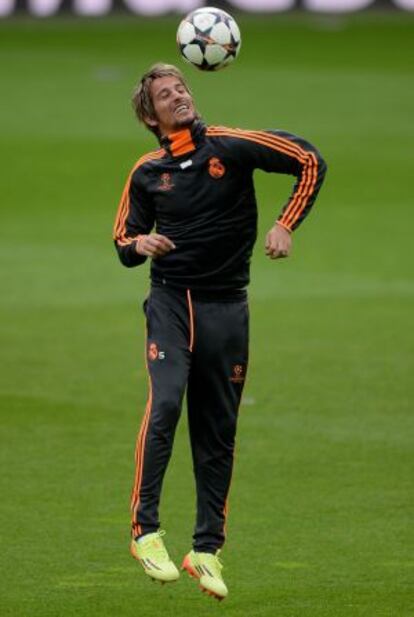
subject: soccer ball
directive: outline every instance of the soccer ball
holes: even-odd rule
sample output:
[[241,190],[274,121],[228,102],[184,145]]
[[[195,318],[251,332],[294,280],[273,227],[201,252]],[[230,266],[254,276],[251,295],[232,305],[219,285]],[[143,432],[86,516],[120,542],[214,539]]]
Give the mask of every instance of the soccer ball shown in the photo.
[[199,69],[207,71],[215,71],[223,68],[233,62],[239,52],[241,44],[241,37],[239,27],[233,18],[223,10],[212,7],[205,7],[196,10],[187,15],[180,23],[177,33],[177,43],[184,60],[192,64]]

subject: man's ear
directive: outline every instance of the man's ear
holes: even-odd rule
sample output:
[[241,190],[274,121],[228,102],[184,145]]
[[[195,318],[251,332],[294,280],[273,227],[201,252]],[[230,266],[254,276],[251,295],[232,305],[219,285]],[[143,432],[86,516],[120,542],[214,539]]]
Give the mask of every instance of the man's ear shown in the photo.
[[156,128],[158,125],[158,121],[155,119],[148,116],[145,116],[144,118],[144,122],[148,125],[153,128]]

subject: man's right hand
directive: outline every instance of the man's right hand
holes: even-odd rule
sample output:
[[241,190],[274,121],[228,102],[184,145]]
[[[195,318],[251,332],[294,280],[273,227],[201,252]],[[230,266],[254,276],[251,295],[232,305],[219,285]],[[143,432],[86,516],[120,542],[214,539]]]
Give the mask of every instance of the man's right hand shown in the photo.
[[165,236],[154,233],[152,234],[144,235],[140,235],[136,243],[136,252],[140,255],[155,258],[163,256],[172,250],[176,248],[173,242]]

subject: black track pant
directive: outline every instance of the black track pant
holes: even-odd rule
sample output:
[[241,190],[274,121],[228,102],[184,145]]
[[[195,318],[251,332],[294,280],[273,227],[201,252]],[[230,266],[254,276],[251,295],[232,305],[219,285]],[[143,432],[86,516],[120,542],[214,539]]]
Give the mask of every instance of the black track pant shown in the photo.
[[216,302],[197,299],[188,291],[171,290],[164,287],[153,287],[145,306],[147,321],[147,362],[150,380],[149,399],[137,442],[135,483],[132,496],[133,532],[134,537],[159,529],[158,509],[163,478],[171,455],[175,431],[181,410],[184,393],[187,392],[189,427],[197,494],[197,517],[193,539],[195,551],[212,552],[223,545],[227,505],[227,497],[231,481],[238,410],[247,368],[248,354],[248,307],[246,299]]

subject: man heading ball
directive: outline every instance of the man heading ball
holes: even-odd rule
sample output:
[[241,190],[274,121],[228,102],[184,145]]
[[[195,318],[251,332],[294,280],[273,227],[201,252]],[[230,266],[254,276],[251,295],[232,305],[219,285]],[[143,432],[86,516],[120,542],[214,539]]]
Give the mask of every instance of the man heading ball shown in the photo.
[[316,149],[304,140],[281,130],[245,130],[205,125],[195,107],[191,92],[181,72],[171,65],[156,64],[143,76],[132,97],[137,117],[158,137],[160,148],[141,157],[132,170],[123,192],[114,227],[114,240],[121,262],[129,268],[151,259],[151,291],[144,305],[147,324],[147,363],[150,380],[149,398],[136,445],[136,471],[132,497],[132,552],[150,577],[165,582],[177,580],[179,574],[164,545],[158,512],[162,482],[171,455],[175,431],[186,392],[197,501],[197,511],[192,550],[184,557],[183,568],[198,580],[203,590],[221,600],[227,595],[218,554],[225,540],[227,502],[232,472],[237,416],[248,364],[248,304],[246,288],[249,282],[250,260],[257,233],[257,207],[253,182],[254,169],[293,175],[297,178],[291,196],[266,236],[265,253],[271,259],[287,258],[291,250],[291,234],[307,216],[317,196],[326,171],[326,164]]

